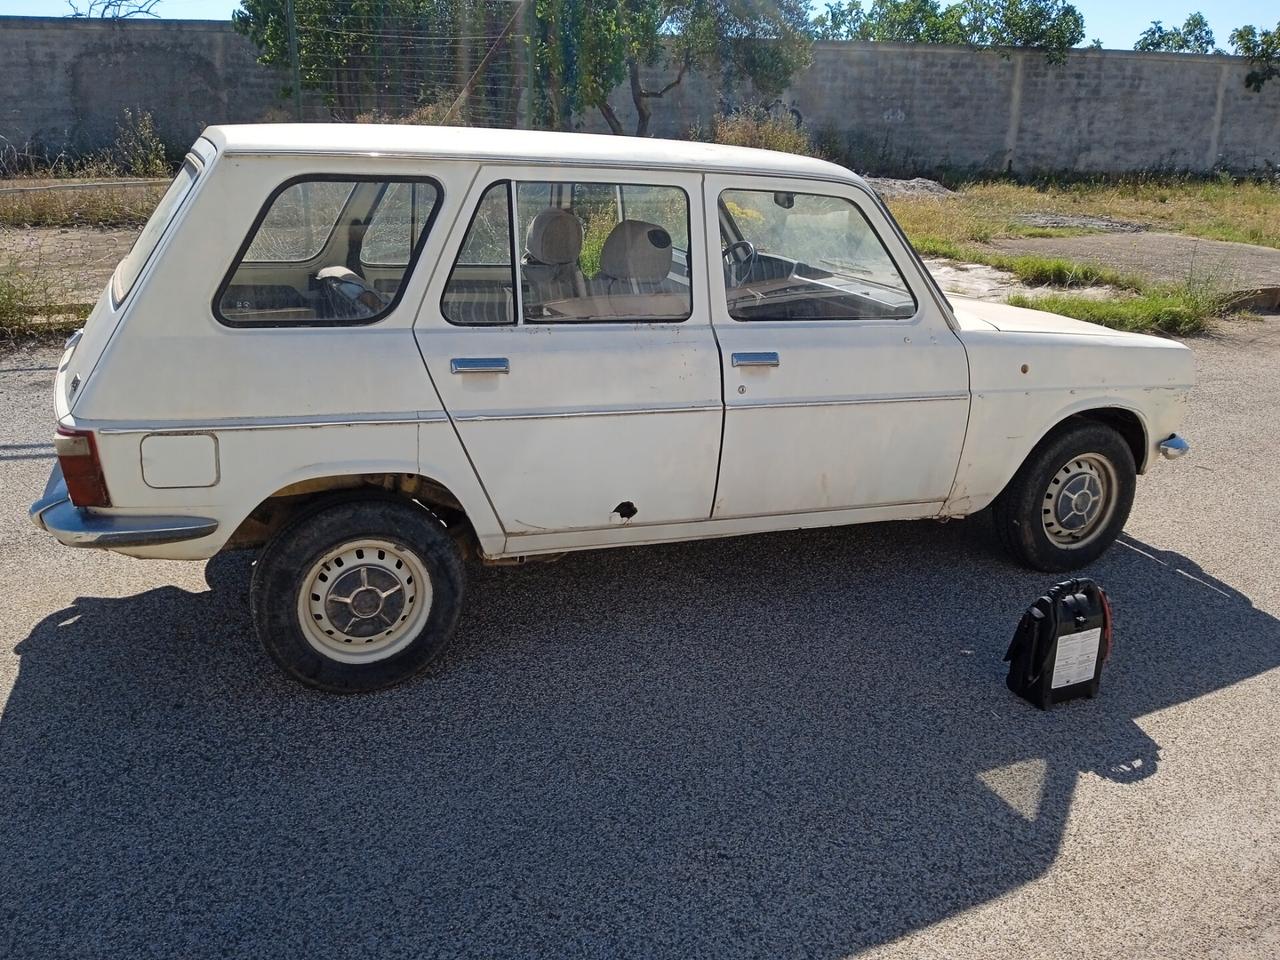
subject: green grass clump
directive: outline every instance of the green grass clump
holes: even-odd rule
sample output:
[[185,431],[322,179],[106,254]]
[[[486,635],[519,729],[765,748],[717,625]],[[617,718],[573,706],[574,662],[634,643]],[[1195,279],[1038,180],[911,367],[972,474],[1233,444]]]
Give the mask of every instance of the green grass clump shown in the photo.
[[1009,254],[978,246],[925,236],[912,239],[913,245],[922,256],[939,257],[970,263],[982,264],[1011,273],[1020,281],[1029,286],[1081,287],[1108,286],[1135,291],[1143,289],[1143,282],[1138,278],[1092,264],[1073,261],[1068,259],[1027,254]]
[[1131,297],[1101,300],[1069,294],[1013,295],[1007,299],[1011,305],[1035,309],[1070,317],[1124,331],[1158,333],[1186,336],[1204,332],[1214,320],[1229,315],[1234,307],[1231,298],[1213,292],[1201,284],[1191,282],[1177,285],[1152,288]]

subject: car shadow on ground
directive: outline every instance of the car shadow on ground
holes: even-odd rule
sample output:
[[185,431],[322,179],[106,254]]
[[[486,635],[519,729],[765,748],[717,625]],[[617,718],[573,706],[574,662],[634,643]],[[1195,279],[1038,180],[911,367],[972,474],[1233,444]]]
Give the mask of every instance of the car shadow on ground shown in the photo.
[[1182,557],[1127,540],[1088,570],[1112,593],[1119,639],[1098,698],[1040,713],[1004,689],[1002,656],[1020,611],[1053,580],[998,560],[986,524],[897,524],[585,554],[513,570],[475,568],[458,641],[437,673],[385,694],[343,698],[310,693],[279,676],[253,642],[245,603],[250,559],[236,554],[209,562],[207,593],[167,587],[120,599],[86,597],[43,620],[19,646],[20,674],[0,721],[0,802],[8,819],[0,841],[0,954],[164,955],[594,957],[842,957],[1006,893],[1047,871],[1057,853],[1078,778],[1097,775],[1120,784],[1159,774],[1159,749],[1134,720],[1280,665],[1280,623]]

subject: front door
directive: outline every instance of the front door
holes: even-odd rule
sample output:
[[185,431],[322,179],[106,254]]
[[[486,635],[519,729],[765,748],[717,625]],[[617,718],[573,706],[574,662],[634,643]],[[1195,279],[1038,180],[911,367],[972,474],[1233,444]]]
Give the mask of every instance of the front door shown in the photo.
[[723,518],[881,507],[896,515],[929,515],[943,504],[952,486],[965,433],[969,406],[967,357],[901,241],[872,197],[851,184],[708,175],[704,196],[709,248],[723,254],[711,286],[713,320],[722,351],[726,415],[721,469],[713,516]]
[[516,552],[520,536],[708,519],[711,510],[722,422],[719,361],[706,301],[705,255],[690,252],[690,237],[704,237],[699,221],[700,177],[684,174],[637,176],[608,172],[493,167],[480,172],[448,253],[419,316],[416,332],[428,369],[510,540],[507,549]]

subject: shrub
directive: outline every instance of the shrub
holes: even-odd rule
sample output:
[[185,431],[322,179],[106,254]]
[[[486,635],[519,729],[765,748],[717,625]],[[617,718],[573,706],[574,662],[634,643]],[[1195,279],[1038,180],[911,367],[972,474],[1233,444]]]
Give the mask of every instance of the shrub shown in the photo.
[[778,116],[762,109],[753,109],[718,115],[712,120],[708,136],[699,136],[699,131],[692,131],[693,139],[702,139],[719,144],[751,147],[804,155],[815,155],[814,146],[808,134],[793,116]]
[[404,113],[399,114],[375,109],[356,115],[354,119],[355,123],[381,123],[438,126],[470,126],[465,117],[465,109],[460,110],[455,118],[447,119],[453,102],[438,101],[421,104]]

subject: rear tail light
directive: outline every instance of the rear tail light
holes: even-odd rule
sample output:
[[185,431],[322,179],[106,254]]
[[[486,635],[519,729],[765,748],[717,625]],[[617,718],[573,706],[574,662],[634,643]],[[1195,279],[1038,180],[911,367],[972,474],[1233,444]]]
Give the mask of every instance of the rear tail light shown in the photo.
[[71,501],[78,507],[109,507],[111,503],[100,462],[94,434],[89,431],[77,431],[59,427],[55,435],[54,446]]

